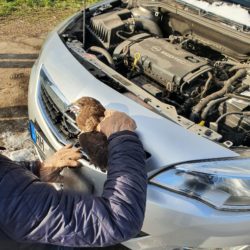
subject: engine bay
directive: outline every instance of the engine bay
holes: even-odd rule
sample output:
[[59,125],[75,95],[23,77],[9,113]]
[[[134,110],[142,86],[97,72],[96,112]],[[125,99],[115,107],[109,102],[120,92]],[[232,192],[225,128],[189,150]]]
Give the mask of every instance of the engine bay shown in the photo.
[[228,147],[250,147],[250,26],[237,24],[213,15],[206,15],[180,1],[143,1],[130,0],[126,1],[116,1],[93,8],[89,8],[64,30],[61,37],[69,49],[75,56],[97,79],[130,98],[203,137],[222,143]]

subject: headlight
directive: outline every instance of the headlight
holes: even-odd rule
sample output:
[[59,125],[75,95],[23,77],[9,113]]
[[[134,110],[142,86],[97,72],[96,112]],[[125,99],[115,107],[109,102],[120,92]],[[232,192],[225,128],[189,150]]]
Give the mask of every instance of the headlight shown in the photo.
[[150,181],[152,183],[172,191],[194,198],[198,199],[218,209],[225,210],[250,210],[250,158],[245,159],[210,161],[203,162],[187,163],[173,166],[153,177]]

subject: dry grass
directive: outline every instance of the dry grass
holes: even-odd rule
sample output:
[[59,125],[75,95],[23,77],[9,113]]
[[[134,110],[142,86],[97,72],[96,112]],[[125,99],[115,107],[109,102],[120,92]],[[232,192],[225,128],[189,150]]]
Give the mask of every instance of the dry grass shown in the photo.
[[[0,0],[0,16],[4,16],[9,15],[15,12],[19,14],[20,15],[26,15],[24,14],[31,11],[35,11],[42,8],[43,9],[63,9],[63,10],[67,9],[71,9],[72,11],[76,11],[80,9],[84,4],[83,5],[83,0]],[[97,1],[98,0],[86,0],[87,4],[88,5]]]

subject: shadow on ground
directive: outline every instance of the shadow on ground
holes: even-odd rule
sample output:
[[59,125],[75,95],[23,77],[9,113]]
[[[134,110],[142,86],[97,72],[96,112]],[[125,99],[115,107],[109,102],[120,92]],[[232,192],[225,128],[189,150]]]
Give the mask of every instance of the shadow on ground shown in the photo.
[[0,68],[31,68],[33,65],[35,61],[35,60],[38,56],[38,54],[0,54]]

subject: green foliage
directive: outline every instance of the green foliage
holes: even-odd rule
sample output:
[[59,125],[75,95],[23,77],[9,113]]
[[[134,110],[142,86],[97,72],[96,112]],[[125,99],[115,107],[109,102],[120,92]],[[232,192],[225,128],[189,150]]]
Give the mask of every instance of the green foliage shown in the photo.
[[[49,8],[70,8],[76,10],[80,9],[83,5],[83,0],[0,0],[0,16],[7,15],[13,13],[14,11],[18,11],[22,13],[23,13],[32,9]],[[90,4],[95,2],[98,0],[87,0],[87,4]]]

